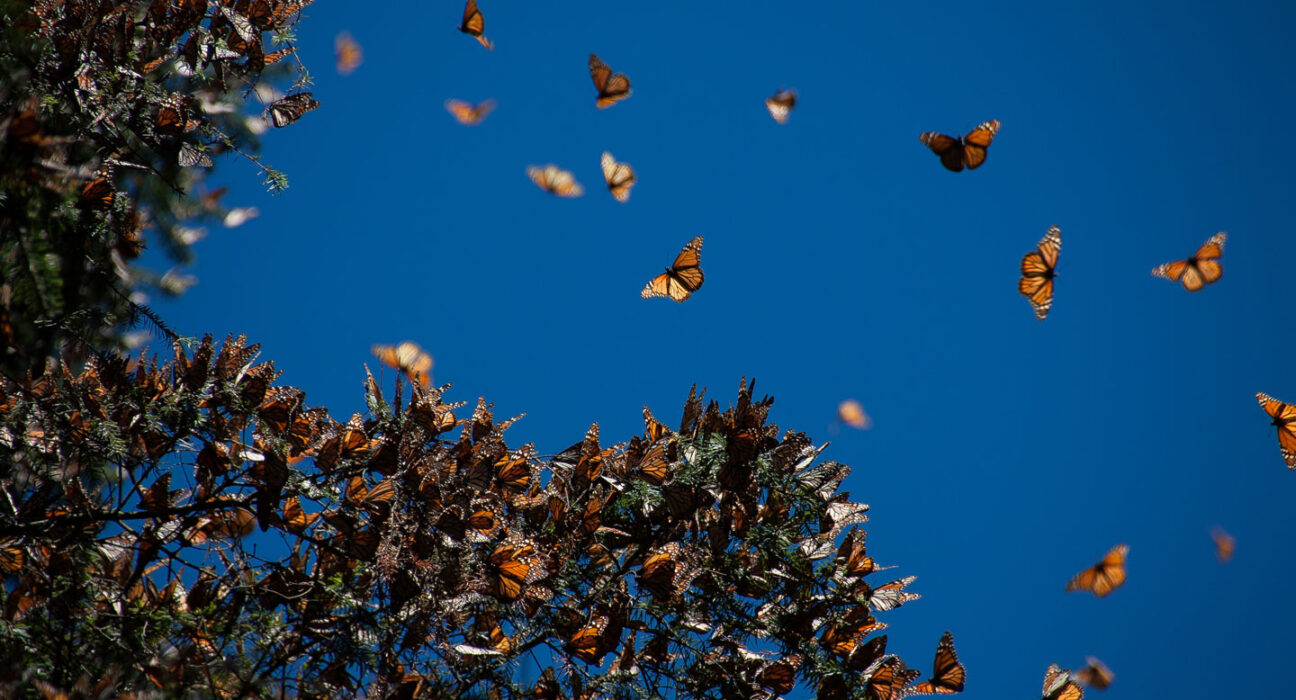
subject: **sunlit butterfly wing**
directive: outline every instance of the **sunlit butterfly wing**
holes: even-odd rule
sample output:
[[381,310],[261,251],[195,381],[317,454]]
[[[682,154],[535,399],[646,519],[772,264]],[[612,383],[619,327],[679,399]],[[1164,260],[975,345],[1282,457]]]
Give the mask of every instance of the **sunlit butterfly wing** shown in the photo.
[[557,196],[569,198],[580,197],[583,193],[583,188],[574,178],[573,174],[554,165],[550,164],[543,167],[531,166],[527,167],[527,173],[533,182],[542,189]]
[[1043,700],[1083,700],[1083,689],[1072,680],[1070,672],[1053,664],[1047,670],[1044,680],[1042,694]]
[[611,153],[605,151],[601,158],[601,168],[610,192],[617,201],[622,202],[628,201],[630,189],[636,182],[636,174],[629,164],[616,162]]
[[272,124],[278,128],[286,127],[299,119],[306,113],[320,107],[320,103],[313,99],[313,94],[309,92],[304,92],[285,97],[272,103],[269,108]]
[[664,273],[653,278],[641,291],[641,298],[667,297],[677,302],[683,302],[703,285],[704,275],[700,265],[700,252],[703,245],[704,237],[700,235],[692,239],[681,251],[669,269]]
[[1221,563],[1229,562],[1235,553],[1236,542],[1235,538],[1218,526],[1212,529],[1212,538],[1216,549],[1217,557]]
[[979,168],[984,162],[987,155],[987,150],[993,141],[1001,125],[1000,120],[991,120],[978,125],[963,138],[963,158],[968,170]]
[[1272,419],[1271,425],[1276,426],[1281,453],[1287,466],[1291,469],[1296,470],[1296,406],[1277,400],[1264,393],[1257,393],[1256,397],[1260,405]]
[[868,429],[872,425],[870,417],[866,414],[861,404],[857,401],[853,399],[847,399],[840,404],[838,410],[838,419],[845,424],[858,429]]
[[1023,257],[1021,264],[1021,276],[1018,287],[1019,293],[1028,299],[1038,320],[1044,320],[1051,309],[1053,298],[1055,270],[1061,248],[1060,229],[1053,225],[1037,245],[1037,250],[1029,252]]
[[1065,591],[1090,591],[1100,598],[1105,597],[1125,582],[1126,578],[1125,561],[1128,551],[1128,545],[1118,544],[1109,551],[1098,563],[1074,576],[1065,586]]
[[115,192],[111,184],[105,177],[99,177],[85,186],[81,192],[79,198],[81,205],[87,208],[103,211],[110,209],[115,199]]
[[484,34],[484,18],[477,6],[476,0],[467,0],[459,31],[474,37],[488,50],[493,50],[493,44]]
[[1074,673],[1075,680],[1097,690],[1106,690],[1114,680],[1114,673],[1098,659],[1092,656],[1086,656],[1086,667]]
[[964,152],[963,145],[958,137],[954,137],[937,132],[925,132],[919,135],[920,141],[931,149],[940,159],[942,164],[945,168],[954,172],[961,172],[964,168]]
[[771,116],[774,120],[780,124],[786,124],[791,111],[795,107],[797,99],[797,95],[795,91],[791,90],[779,90],[765,100],[765,105]]
[[946,631],[939,642],[935,657],[933,674],[930,679],[911,688],[907,693],[908,695],[929,694],[953,694],[961,692],[964,688],[966,676],[965,667],[959,662],[955,649],[951,632]]
[[1222,277],[1222,266],[1219,262],[1227,236],[1225,232],[1219,232],[1199,248],[1197,252],[1190,259],[1166,263],[1151,270],[1153,276],[1180,282],[1190,292],[1197,292],[1206,285],[1214,282]]
[[496,102],[492,99],[486,100],[474,106],[470,103],[454,99],[446,100],[445,106],[447,110],[456,120],[465,125],[475,125],[481,122],[496,106]]
[[616,73],[595,54],[591,53],[589,57],[589,70],[591,78],[598,92],[596,107],[602,109],[630,96],[630,80],[623,74]]

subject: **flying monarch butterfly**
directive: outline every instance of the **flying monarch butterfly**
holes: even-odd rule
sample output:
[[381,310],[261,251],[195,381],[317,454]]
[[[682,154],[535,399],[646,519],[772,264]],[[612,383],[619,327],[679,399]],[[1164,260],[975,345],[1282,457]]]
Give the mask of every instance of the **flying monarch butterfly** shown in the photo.
[[938,644],[935,657],[933,676],[928,680],[915,686],[907,691],[905,695],[918,695],[931,694],[938,695],[959,693],[964,689],[966,673],[965,667],[958,661],[951,632],[946,631]]
[[838,419],[843,423],[849,426],[859,429],[867,429],[871,427],[872,423],[869,417],[864,411],[862,406],[859,402],[852,399],[847,399],[840,404],[838,410]]
[[646,299],[660,297],[667,297],[677,302],[683,302],[701,287],[704,281],[704,274],[700,266],[700,253],[705,238],[700,234],[687,243],[666,271],[650,280],[641,291],[641,297]]
[[926,132],[919,135],[920,141],[931,149],[940,159],[943,166],[950,171],[959,172],[966,168],[970,170],[980,167],[986,161],[987,151],[1001,126],[1000,120],[991,120],[978,125],[964,137],[951,136],[936,132]]
[[1066,592],[1081,591],[1090,591],[1100,598],[1105,597],[1126,581],[1125,559],[1129,548],[1124,544],[1119,544],[1114,547],[1098,562],[1093,566],[1075,575],[1065,586]]
[[791,111],[795,107],[797,99],[797,93],[793,90],[784,90],[780,89],[771,96],[765,99],[765,105],[771,116],[778,124],[786,124]]
[[1050,310],[1053,300],[1055,270],[1061,249],[1060,229],[1056,226],[1051,226],[1037,245],[1037,250],[1028,252],[1023,258],[1021,264],[1021,277],[1018,285],[1019,293],[1028,299],[1038,320],[1044,320]]
[[85,186],[79,196],[79,202],[85,208],[102,211],[110,209],[115,199],[115,192],[106,177],[99,177]]
[[542,168],[538,166],[528,166],[526,173],[534,183],[542,189],[557,196],[569,198],[580,197],[583,193],[583,188],[574,178],[573,174],[552,164],[548,164]]
[[338,34],[335,39],[335,59],[337,72],[342,75],[348,75],[355,71],[363,62],[363,51],[359,43],[354,40],[349,33],[344,31]]
[[448,112],[460,123],[464,125],[475,125],[481,122],[496,106],[495,100],[489,99],[475,105],[455,99],[448,99],[444,105]]
[[1296,471],[1296,405],[1288,404],[1273,398],[1263,393],[1257,393],[1256,397],[1260,405],[1272,418],[1271,425],[1276,426],[1281,453],[1288,468]]
[[1043,700],[1082,700],[1084,696],[1083,689],[1073,681],[1070,671],[1061,668],[1053,663],[1046,671],[1042,690]]
[[904,697],[906,688],[922,674],[919,670],[906,668],[904,662],[898,657],[892,656],[877,669],[869,678],[866,685],[866,697],[870,700],[898,700]]
[[1198,291],[1208,284],[1218,281],[1222,275],[1222,267],[1219,262],[1227,236],[1225,232],[1219,232],[1213,236],[1200,247],[1193,256],[1187,259],[1163,264],[1152,270],[1151,274],[1157,277],[1180,282],[1190,292]]
[[611,153],[605,151],[601,158],[601,168],[610,192],[615,199],[620,202],[628,201],[630,194],[630,188],[636,183],[636,174],[629,164],[616,162]]
[[306,113],[320,107],[320,103],[313,99],[313,92],[304,92],[287,96],[272,103],[268,108],[272,124],[278,128],[286,127],[299,119]]
[[1221,563],[1229,562],[1235,553],[1235,538],[1218,526],[1212,529],[1212,538],[1215,546],[1217,557]]
[[477,6],[476,0],[467,0],[465,7],[461,24],[458,28],[460,32],[474,36],[487,50],[493,50],[494,45],[484,34],[484,18]]
[[606,108],[630,96],[630,81],[624,74],[616,73],[595,54],[591,53],[589,57],[589,70],[591,78],[598,92],[596,107],[600,109]]
[[371,346],[371,353],[385,365],[401,372],[412,379],[424,384],[428,382],[428,375],[433,365],[433,358],[415,343],[410,341],[405,341],[396,346],[375,345]]
[[1086,667],[1074,673],[1075,680],[1096,690],[1106,690],[1114,680],[1114,673],[1098,659],[1092,656],[1086,656]]

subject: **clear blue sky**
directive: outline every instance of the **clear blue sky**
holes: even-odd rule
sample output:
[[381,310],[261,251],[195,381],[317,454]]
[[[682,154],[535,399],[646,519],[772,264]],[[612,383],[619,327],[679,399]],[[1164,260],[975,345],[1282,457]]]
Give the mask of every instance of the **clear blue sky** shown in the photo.
[[[454,381],[454,399],[488,398],[502,415],[528,414],[509,434],[550,454],[578,440],[596,419],[608,443],[642,430],[641,406],[674,423],[692,382],[728,403],[744,374],[776,398],[774,421],[832,443],[826,455],[855,466],[845,488],[873,506],[869,553],[915,576],[923,599],[889,614],[891,649],[927,671],[939,635],[950,628],[968,670],[968,700],[1036,697],[1046,665],[1080,666],[1086,653],[1103,658],[1118,676],[1105,698],[1276,697],[1287,693],[1296,551],[1291,504],[1296,487],[1254,391],[1296,402],[1296,326],[1287,304],[1296,239],[1292,234],[1295,8],[1286,3],[1018,3],[526,2],[480,0],[493,53],[457,31],[462,2],[314,5],[301,27],[301,50],[323,108],[266,137],[267,160],[287,172],[293,187],[281,197],[262,195],[246,165],[223,161],[216,179],[232,186],[227,202],[258,205],[262,217],[197,244],[199,286],[161,310],[183,334],[246,332],[297,386],[341,420],[363,407],[361,383],[371,344],[415,340],[436,356],[435,381]],[[1064,238],[1054,308],[1042,324],[1015,290],[1019,260],[1054,223]],[[705,287],[686,304],[640,299],[637,292],[695,234],[705,234]],[[959,134],[992,117],[1004,123],[982,169],[947,173],[916,136],[927,129]],[[1223,280],[1195,295],[1148,274],[1152,266],[1188,255],[1217,230],[1228,231]],[[1130,544],[1129,582],[1107,599],[1062,592],[1068,578],[1120,541]],[[599,111],[585,64],[592,51],[633,81],[633,97]],[[573,170],[588,192],[574,201],[546,196],[525,177],[525,166],[552,162]],[[626,205],[604,192],[598,164],[603,149],[636,167],[640,180]],[[332,71],[333,35],[348,29],[364,47],[365,63],[348,78]],[[857,397],[876,421],[872,431],[829,432],[839,400]],[[445,98],[500,102],[481,126],[461,127],[442,109]],[[801,93],[788,125],[776,125],[761,102],[782,85]],[[1218,523],[1239,539],[1233,563],[1217,564],[1208,531]]]

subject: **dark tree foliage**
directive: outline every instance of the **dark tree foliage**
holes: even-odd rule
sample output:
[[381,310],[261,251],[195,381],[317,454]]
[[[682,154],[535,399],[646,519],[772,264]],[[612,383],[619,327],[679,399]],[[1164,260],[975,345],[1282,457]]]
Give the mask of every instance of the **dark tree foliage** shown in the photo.
[[[285,73],[283,59],[293,54],[290,30],[305,2],[278,0],[35,0],[0,0],[0,368],[18,376],[50,355],[121,345],[122,330],[143,320],[158,325],[131,296],[138,291],[180,292],[185,284],[176,274],[161,274],[134,264],[147,240],[155,242],[173,262],[188,263],[190,238],[181,223],[217,219],[225,213],[217,193],[194,193],[219,154],[236,151],[256,163],[274,189],[287,185],[281,174],[260,165],[241,97],[264,77]],[[299,82],[309,79],[299,68]]]
[[316,697],[613,696],[747,697],[785,693],[801,682],[823,697],[863,697],[868,684],[914,677],[874,633],[887,626],[873,615],[914,599],[905,577],[879,586],[865,580],[879,570],[864,548],[865,506],[837,490],[849,468],[817,459],[822,447],[766,421],[771,399],[755,400],[745,385],[727,411],[691,392],[676,430],[645,413],[645,432],[626,443],[604,447],[595,424],[581,441],[547,459],[507,445],[503,434],[514,419],[498,421],[484,401],[462,418],[438,389],[399,378],[389,399],[370,375],[364,380],[370,413],[341,423],[305,404],[301,390],[273,385],[277,372],[239,338],[215,346],[208,337],[189,354],[178,346],[172,362],[92,359],[79,374],[57,365],[20,383],[4,382],[0,414],[0,460],[11,466],[0,505],[0,565],[8,581],[0,637],[1,678],[15,688],[38,679],[60,689],[106,678],[114,692]]
[[[727,410],[691,391],[674,429],[644,411],[645,430],[624,443],[604,446],[595,424],[581,440],[553,456],[505,443],[508,426],[483,399],[469,413],[409,367],[385,390],[365,369],[366,412],[340,422],[288,385],[244,338],[186,340],[173,334],[137,300],[144,289],[168,289],[167,279],[135,264],[145,240],[157,242],[178,263],[189,255],[183,223],[224,214],[217,195],[199,189],[216,155],[238,152],[257,164],[272,189],[286,185],[282,175],[260,164],[243,99],[293,52],[290,30],[308,0],[0,0],[0,245],[0,695],[50,698],[251,697],[442,698],[765,697],[806,689],[823,698],[899,698],[918,674],[887,650],[879,614],[919,597],[905,590],[912,576],[880,583],[864,542],[867,507],[838,490],[850,469],[818,458],[824,447],[767,421],[772,399],[756,400],[745,380]],[[122,355],[123,331],[142,317],[168,339],[169,357]],[[284,127],[318,106],[309,92],[292,91],[267,107],[268,123]],[[295,88],[310,80],[299,66]]]

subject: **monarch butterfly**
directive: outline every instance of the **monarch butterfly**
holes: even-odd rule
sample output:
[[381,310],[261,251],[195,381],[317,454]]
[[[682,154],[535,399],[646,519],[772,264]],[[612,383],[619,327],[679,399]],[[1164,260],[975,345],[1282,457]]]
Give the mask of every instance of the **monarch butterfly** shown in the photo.
[[659,486],[670,480],[672,473],[670,460],[666,456],[665,445],[659,443],[653,445],[645,452],[638,465],[639,473],[641,478],[651,484]]
[[1086,656],[1086,667],[1078,671],[1074,675],[1075,680],[1097,690],[1104,690],[1109,687],[1114,680],[1114,673],[1098,659],[1092,656]]
[[177,160],[178,164],[182,167],[193,167],[195,166],[207,168],[213,167],[214,161],[206,151],[186,142],[182,144],[178,153]]
[[866,685],[866,697],[872,700],[897,700],[905,696],[904,689],[922,674],[919,670],[906,668],[904,662],[898,657],[892,656],[877,669],[869,678]]
[[643,415],[646,427],[645,431],[645,435],[649,440],[654,442],[667,435],[671,432],[668,426],[656,420],[646,404],[643,408]]
[[611,153],[605,151],[601,158],[601,168],[610,192],[615,199],[620,202],[628,201],[630,194],[630,188],[636,183],[636,174],[629,164],[616,162]]
[[797,93],[793,90],[784,90],[780,89],[771,96],[765,99],[765,105],[771,116],[778,124],[786,124],[791,111],[795,107],[797,99]]
[[556,165],[548,164],[542,168],[537,166],[528,166],[527,174],[534,183],[542,189],[557,196],[571,198],[578,197],[583,194],[583,188],[575,179],[571,172],[560,169]]
[[533,569],[530,559],[535,550],[529,545],[519,545],[505,544],[497,547],[488,558],[495,568],[495,575],[490,579],[491,592],[502,600],[510,602],[518,599],[522,594],[525,586],[538,577]]
[[1235,550],[1235,538],[1218,526],[1212,529],[1212,537],[1215,546],[1217,557],[1221,563],[1228,562],[1233,557]]
[[1296,406],[1282,402],[1263,393],[1257,393],[1256,397],[1260,405],[1272,418],[1271,425],[1276,426],[1281,453],[1287,466],[1291,469],[1296,470]]
[[641,588],[648,591],[658,601],[664,601],[681,594],[690,588],[693,580],[701,572],[696,564],[689,560],[678,542],[671,542],[658,549],[645,560],[638,573],[638,582]]
[[305,514],[298,496],[293,496],[286,500],[283,509],[283,520],[287,529],[293,533],[302,533],[312,522],[320,517],[319,513]]
[[866,544],[866,531],[857,528],[851,530],[843,540],[837,551],[837,564],[844,565],[847,575],[858,577],[867,575],[877,570],[874,560],[867,555]]
[[609,622],[609,618],[605,616],[598,616],[587,626],[576,631],[568,641],[567,648],[574,656],[589,664],[600,664],[603,657],[608,652],[604,639],[604,634]]
[[1099,598],[1105,597],[1124,583],[1126,579],[1125,560],[1129,547],[1123,543],[1114,547],[1098,562],[1093,566],[1075,575],[1064,587],[1067,592],[1084,590],[1093,592]]
[[[921,594],[914,593],[903,590],[915,580],[917,576],[909,576],[892,581],[871,590],[867,595],[869,605],[875,611],[889,611],[904,604],[921,598]],[[868,584],[861,582],[860,586],[868,590]]]
[[1152,270],[1151,275],[1180,283],[1190,292],[1198,291],[1208,284],[1218,281],[1222,275],[1222,267],[1218,260],[1222,255],[1225,242],[1227,236],[1225,232],[1219,232],[1213,236],[1199,248],[1193,256],[1187,259],[1163,264]]
[[1053,300],[1055,270],[1061,249],[1060,230],[1057,226],[1051,226],[1037,245],[1037,250],[1028,252],[1023,258],[1021,264],[1021,278],[1018,285],[1019,293],[1028,299],[1038,320],[1044,320],[1050,310]]
[[416,343],[405,341],[396,346],[372,345],[371,351],[383,364],[404,373],[412,379],[424,384],[428,381],[427,375],[433,365],[433,358],[421,349]]
[[970,170],[980,167],[986,161],[987,151],[1001,126],[1000,120],[990,120],[977,126],[964,137],[951,136],[936,132],[926,132],[919,135],[920,141],[929,147],[940,159],[943,166],[950,171],[959,172],[966,168]]
[[870,634],[885,629],[888,624],[877,621],[865,604],[851,609],[841,620],[828,626],[821,637],[821,644],[831,652],[843,657],[849,656],[864,638]]
[[493,50],[494,45],[484,34],[484,18],[477,6],[476,0],[467,0],[465,7],[461,24],[458,28],[460,32],[474,36],[487,50]]
[[495,107],[496,103],[492,98],[475,105],[459,100],[451,99],[446,101],[445,107],[456,120],[465,125],[475,125],[481,122]]
[[595,54],[591,53],[589,57],[589,70],[591,78],[598,92],[596,107],[600,109],[606,108],[630,96],[630,81],[624,74],[616,73]]
[[677,302],[683,302],[701,287],[704,281],[704,274],[700,266],[700,253],[705,238],[699,234],[687,243],[666,271],[650,280],[641,291],[641,298],[667,297]]
[[838,411],[838,419],[845,424],[858,429],[867,429],[871,427],[871,419],[864,411],[860,403],[852,399],[844,400],[839,406]]
[[1069,670],[1062,669],[1053,663],[1046,671],[1043,686],[1043,700],[1082,700],[1084,696],[1083,689],[1073,681]]
[[286,127],[299,119],[306,113],[320,107],[320,103],[313,99],[313,92],[304,92],[287,96],[272,103],[269,108],[272,124],[278,128]]
[[259,28],[266,29],[271,25],[272,17],[272,8],[267,0],[254,0],[249,4],[245,2],[239,3],[236,7],[237,11],[245,14],[251,23]]
[[935,657],[933,675],[929,680],[914,686],[905,695],[934,694],[952,694],[961,692],[964,688],[966,672],[965,668],[958,660],[953,641],[951,632],[946,631],[938,644]]
[[772,691],[777,695],[784,695],[790,693],[795,684],[796,674],[803,660],[800,655],[792,655],[766,666],[760,672],[758,679],[761,686]]
[[99,177],[85,186],[81,192],[79,198],[80,204],[87,208],[102,211],[110,209],[115,199],[115,192],[106,177]]
[[155,121],[155,127],[158,132],[172,135],[178,134],[185,129],[187,123],[183,110],[183,106],[177,103],[164,106],[159,111]]
[[335,59],[337,72],[342,75],[348,75],[355,71],[361,64],[363,60],[363,53],[361,45],[353,39],[349,33],[344,31],[335,37]]

